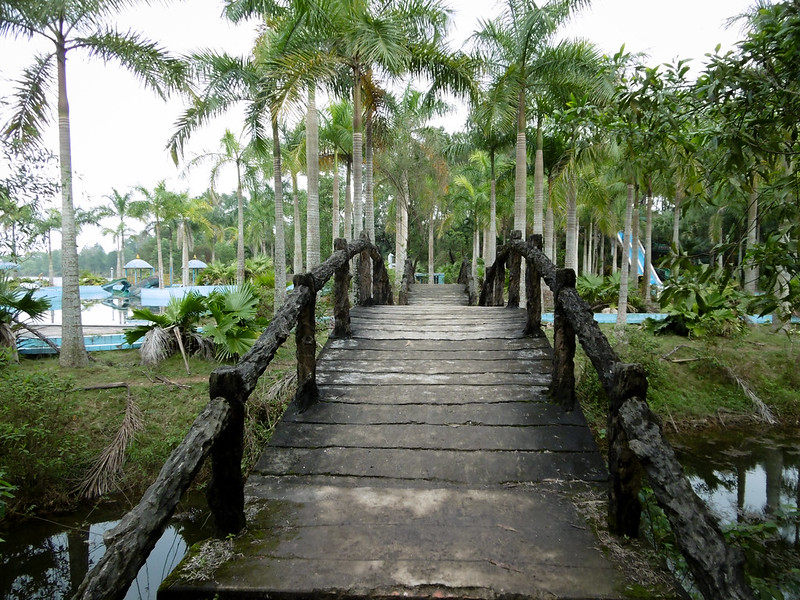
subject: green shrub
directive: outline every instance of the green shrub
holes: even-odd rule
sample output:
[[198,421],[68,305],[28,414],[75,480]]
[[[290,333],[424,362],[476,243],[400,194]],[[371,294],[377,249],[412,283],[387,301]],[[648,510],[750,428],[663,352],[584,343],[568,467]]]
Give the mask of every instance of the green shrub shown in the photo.
[[54,484],[77,480],[79,467],[85,464],[87,441],[80,431],[75,431],[70,435],[64,435],[64,431],[71,431],[76,414],[76,395],[67,393],[71,386],[71,380],[58,378],[43,374],[24,374],[13,368],[8,368],[0,372],[0,452],[5,464],[7,485],[17,487],[16,501],[25,504],[43,504],[54,503],[58,500],[47,495],[50,490],[63,487]]

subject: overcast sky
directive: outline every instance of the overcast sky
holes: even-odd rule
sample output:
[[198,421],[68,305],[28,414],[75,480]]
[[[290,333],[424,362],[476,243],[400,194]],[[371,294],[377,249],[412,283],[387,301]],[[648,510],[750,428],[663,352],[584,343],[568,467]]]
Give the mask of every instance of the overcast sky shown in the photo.
[[[114,187],[123,193],[137,185],[152,188],[160,179],[167,179],[171,188],[199,194],[206,188],[207,176],[199,171],[187,179],[181,177],[164,146],[183,105],[178,98],[165,103],[143,88],[130,74],[115,66],[86,60],[84,55],[74,53],[68,63],[68,80],[72,130],[73,168],[76,172],[75,203],[81,207],[97,206]],[[725,30],[725,20],[749,8],[751,0],[594,0],[592,8],[575,18],[565,30],[565,36],[590,38],[605,52],[613,55],[624,42],[628,51],[646,52],[652,65],[680,58],[693,58],[698,67],[719,42],[726,49],[742,36],[738,26]],[[251,48],[256,26],[252,23],[234,27],[221,18],[222,2],[215,0],[187,0],[166,6],[159,4],[140,8],[121,17],[122,29],[130,28],[158,41],[174,52],[182,53],[201,48],[223,49],[232,54],[244,54]],[[7,97],[12,90],[12,82],[33,57],[32,43],[26,41],[0,39],[0,97]],[[500,11],[496,0],[449,0],[456,12],[453,35],[456,40],[463,40],[474,30],[479,19],[489,18]],[[216,151],[226,126],[237,134],[241,126],[234,114],[199,132],[185,150],[187,158],[209,151]],[[57,151],[57,133],[54,126],[46,135],[47,146]],[[83,245],[97,241],[97,232],[86,231],[79,243]],[[112,247],[110,237],[102,245]]]

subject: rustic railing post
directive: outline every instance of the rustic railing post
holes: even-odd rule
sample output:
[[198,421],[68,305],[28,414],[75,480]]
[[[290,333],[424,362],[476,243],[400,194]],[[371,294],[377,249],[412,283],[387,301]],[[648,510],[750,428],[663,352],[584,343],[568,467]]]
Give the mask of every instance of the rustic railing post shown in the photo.
[[316,382],[316,322],[315,318],[316,298],[316,293],[313,276],[309,273],[294,275],[293,282],[296,289],[304,285],[311,290],[310,299],[301,309],[295,330],[296,342],[297,374],[297,386],[295,396],[295,402],[300,413],[304,412],[314,404],[319,399],[319,393]]
[[[351,278],[349,267],[349,261],[345,260],[340,268],[336,269],[334,276],[334,324],[333,337],[351,337],[350,310],[349,289]],[[334,242],[334,251],[347,251],[347,240],[342,238],[337,238]]]
[[[540,337],[544,335],[541,329],[541,315],[542,311],[541,294],[541,276],[536,266],[535,262],[530,258],[526,258],[526,305],[527,319],[524,334],[529,336]],[[529,237],[527,246],[529,250],[536,249],[541,251],[542,247],[542,234],[535,234]]]
[[[521,256],[518,252],[513,251],[509,251],[509,287],[507,308],[518,308],[520,304]],[[512,243],[517,240],[522,240],[522,231],[516,230],[511,232],[511,239]]]
[[[370,251],[368,246],[360,253],[358,263],[358,269],[359,279],[358,283],[359,289],[359,299],[358,304],[364,306],[368,306],[372,304],[372,292],[371,285],[372,281]],[[360,238],[369,242],[369,237],[366,231],[362,231]]]
[[556,284],[554,292],[554,339],[553,348],[554,352],[552,380],[550,390],[550,397],[559,403],[566,412],[574,409],[575,399],[574,359],[576,347],[575,332],[564,309],[559,300],[560,293],[567,288],[574,288],[576,281],[575,272],[571,269],[557,269],[556,274]]
[[393,301],[392,292],[388,274],[382,257],[377,249],[372,245],[370,253],[372,260],[372,277],[373,303],[380,305],[392,305]]
[[495,264],[494,283],[493,297],[492,306],[504,306],[504,300],[503,300],[506,272],[506,262],[508,254],[505,253],[498,256]]
[[613,533],[631,538],[638,537],[642,509],[639,498],[642,476],[642,468],[637,458],[630,448],[628,437],[623,427],[619,413],[621,407],[629,398],[636,397],[646,400],[648,383],[643,367],[638,364],[629,364],[615,363],[613,376],[614,380],[613,390],[609,397],[609,407],[607,429],[608,450],[609,484],[608,496],[609,500],[608,515],[609,529]]
[[405,259],[403,275],[401,282],[401,287],[398,296],[398,301],[399,305],[408,305],[410,287],[414,282],[413,264],[410,258]]
[[247,398],[238,368],[228,366],[217,368],[211,375],[209,381],[209,392],[211,399],[223,397],[230,406],[230,416],[215,441],[210,453],[211,457],[211,477],[206,490],[206,498],[214,519],[216,536],[221,537],[238,533],[246,524],[244,509],[244,479],[241,468],[244,444],[245,405]]
[[495,264],[487,266],[485,270],[484,281],[481,287],[478,303],[479,306],[493,306],[494,292],[494,286]]

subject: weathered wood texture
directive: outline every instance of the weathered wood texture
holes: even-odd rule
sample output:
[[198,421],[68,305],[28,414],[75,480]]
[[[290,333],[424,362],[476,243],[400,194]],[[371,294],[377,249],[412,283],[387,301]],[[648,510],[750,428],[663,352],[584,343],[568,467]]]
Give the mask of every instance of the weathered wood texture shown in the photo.
[[[212,373],[209,382],[211,403],[195,422],[184,440],[168,459],[155,483],[149,488],[139,505],[125,516],[111,535],[111,545],[101,561],[88,573],[75,598],[122,598],[162,533],[180,498],[209,453],[212,459],[211,477],[206,493],[218,536],[239,532],[245,526],[242,467],[245,403],[261,375],[297,323],[298,353],[299,405],[308,406],[316,400],[314,321],[315,295],[336,272],[339,280],[348,279],[347,264],[351,257],[363,252],[382,264],[381,256],[366,237],[349,244],[337,239],[334,255],[307,274],[295,277],[295,288],[251,349],[235,367],[221,367]],[[337,316],[349,314],[349,299],[347,307],[337,302]],[[391,298],[382,290],[381,300]]]
[[[211,582],[190,581],[176,573],[169,588],[160,590],[162,600],[217,595],[221,600],[246,597],[315,598],[409,597],[522,598],[621,598],[625,583],[619,571],[596,547],[596,540],[559,486],[606,482],[605,468],[579,409],[565,416],[545,397],[551,354],[546,339],[524,337],[525,310],[438,305],[413,305],[393,307],[357,307],[351,312],[352,338],[330,340],[317,361],[320,401],[301,415],[290,406],[247,483],[249,529],[230,543],[236,559],[218,567]],[[411,297],[430,290],[448,294],[448,286],[413,286]],[[458,333],[479,327],[484,329],[465,342]],[[433,331],[439,321],[445,331]]]
[[534,244],[525,244],[513,239],[507,246],[508,251],[523,255],[555,293],[555,356],[552,390],[564,396],[572,394],[554,388],[573,385],[568,381],[556,385],[556,378],[569,379],[570,364],[565,367],[560,356],[574,355],[574,337],[575,333],[590,360],[609,399],[608,427],[609,443],[609,526],[617,534],[633,536],[638,535],[641,508],[638,499],[643,467],[647,474],[659,504],[665,512],[675,533],[677,542],[703,595],[708,599],[752,598],[752,592],[745,583],[742,553],[726,544],[715,522],[686,479],[670,445],[663,436],[660,425],[646,403],[647,381],[641,366],[622,364],[592,316],[591,310],[574,288],[574,273],[566,270],[556,271],[555,267]]
[[401,305],[409,305],[409,295],[411,287],[414,283],[414,279],[413,264],[410,258],[404,262],[404,271],[402,276],[400,289],[398,293],[398,303]]
[[162,468],[156,480],[148,489],[137,506],[123,517],[119,524],[105,535],[107,550],[83,581],[73,597],[76,600],[115,600],[124,598],[131,583],[162,535],[184,491],[188,488],[211,448],[214,441],[229,419],[231,406],[222,398],[214,398],[195,420],[186,437],[172,453]]

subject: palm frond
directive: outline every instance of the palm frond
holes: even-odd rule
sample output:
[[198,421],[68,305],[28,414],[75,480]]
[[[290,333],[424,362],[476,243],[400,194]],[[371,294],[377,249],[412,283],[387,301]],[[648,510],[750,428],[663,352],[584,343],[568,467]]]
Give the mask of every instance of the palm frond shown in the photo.
[[76,491],[78,496],[86,499],[95,498],[113,491],[123,464],[126,452],[136,433],[143,429],[143,416],[131,393],[130,388],[126,385],[128,393],[125,412],[123,420],[112,441],[92,463],[89,472],[79,485]]
[[161,97],[165,99],[170,93],[183,88],[187,79],[188,69],[184,62],[170,55],[155,43],[133,32],[122,33],[112,30],[107,31],[75,39],[75,47],[87,49],[91,56],[100,57],[104,62],[116,61],[140,79],[145,85],[153,90]]
[[145,335],[140,349],[141,365],[156,365],[175,353],[176,351],[176,341],[170,327],[166,329],[158,326],[149,329]]
[[5,125],[2,133],[3,137],[22,141],[24,143],[38,142],[41,138],[41,133],[50,122],[51,118],[51,112],[48,100],[53,84],[53,54],[35,56],[33,64],[24,70],[21,78],[17,81],[13,97],[12,114],[9,122]]

